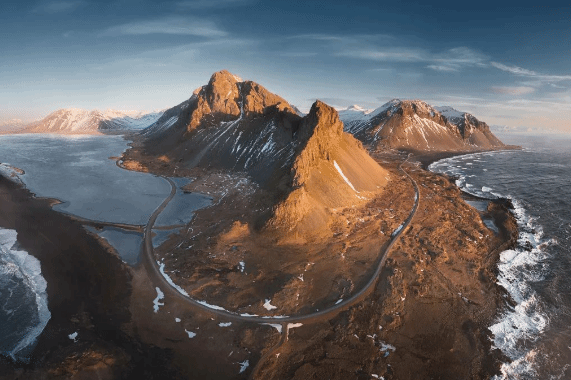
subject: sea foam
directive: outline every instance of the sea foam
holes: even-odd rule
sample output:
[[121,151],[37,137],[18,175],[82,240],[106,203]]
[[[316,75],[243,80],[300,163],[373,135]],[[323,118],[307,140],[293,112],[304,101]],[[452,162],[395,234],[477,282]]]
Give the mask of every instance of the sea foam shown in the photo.
[[14,360],[27,361],[26,355],[21,355],[23,351],[32,347],[36,342],[37,337],[42,333],[50,318],[51,314],[48,308],[47,291],[46,293],[47,284],[41,273],[41,264],[36,258],[30,255],[25,251],[14,248],[17,241],[17,232],[14,230],[0,228],[0,275],[13,275],[20,279],[30,292],[32,292],[35,296],[38,318],[38,323],[24,330],[22,337],[14,346],[3,352]]
[[[494,380],[518,378],[523,374],[527,376],[533,376],[535,372],[534,365],[535,350],[530,348],[528,343],[536,341],[549,325],[549,318],[532,284],[544,279],[544,263],[547,258],[546,248],[556,242],[544,238],[542,226],[538,224],[536,219],[529,215],[523,203],[511,196],[497,192],[491,186],[479,186],[466,182],[477,178],[467,175],[466,170],[456,164],[461,158],[453,157],[435,162],[429,166],[429,170],[450,175],[456,177],[456,185],[465,192],[483,198],[509,198],[513,206],[513,213],[517,220],[519,232],[518,243],[516,248],[501,252],[498,264],[498,272],[497,283],[507,290],[516,306],[508,306],[497,318],[495,323],[489,328],[493,335],[493,346],[501,350],[512,362],[502,364],[500,375],[493,377]],[[463,161],[473,159],[480,154],[462,156]]]

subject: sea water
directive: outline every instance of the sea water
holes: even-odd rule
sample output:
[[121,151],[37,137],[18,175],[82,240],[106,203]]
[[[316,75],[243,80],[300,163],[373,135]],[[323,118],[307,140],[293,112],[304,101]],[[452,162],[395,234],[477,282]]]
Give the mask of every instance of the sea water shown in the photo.
[[[128,171],[118,167],[113,157],[119,156],[129,146],[121,136],[66,136],[33,134],[29,135],[0,135],[0,172],[25,186],[37,196],[61,200],[53,209],[91,220],[115,223],[145,225],[153,212],[170,193],[171,188],[167,180],[150,174]],[[33,348],[35,340],[43,330],[51,316],[48,309],[45,281],[41,275],[41,262],[16,247],[16,231],[0,229],[0,354],[7,355],[19,360],[24,360]],[[158,221],[163,225],[178,225],[186,223],[191,219],[195,210],[209,204],[210,198],[197,194],[186,194],[179,188],[189,180],[177,179],[177,194]],[[136,265],[139,261],[143,235],[112,227],[107,227],[99,234],[113,245],[126,263]],[[26,174],[20,174],[16,168],[22,169]]]
[[117,167],[115,160],[109,157],[119,156],[127,147],[127,141],[120,136],[81,136],[33,135],[0,135],[0,162],[10,164],[25,171],[20,177],[28,189],[40,197],[55,198],[63,201],[54,209],[92,220],[142,225],[146,224],[148,217],[170,192],[170,185],[163,179],[144,173],[128,171]]
[[507,134],[499,137],[506,143],[521,145],[523,150],[475,154],[455,157],[439,161],[430,166],[430,170],[457,177],[456,183],[465,191],[481,197],[491,198],[503,197],[511,199],[519,227],[519,239],[516,247],[502,253],[498,265],[498,283],[507,290],[515,305],[506,304],[490,327],[493,337],[493,345],[502,351],[509,359],[502,367],[497,379],[571,379],[571,136],[536,136]]
[[30,350],[45,327],[51,316],[48,306],[46,289],[47,284],[41,273],[41,264],[37,259],[17,247],[17,231],[0,228],[0,354],[9,356],[16,360],[26,361]]

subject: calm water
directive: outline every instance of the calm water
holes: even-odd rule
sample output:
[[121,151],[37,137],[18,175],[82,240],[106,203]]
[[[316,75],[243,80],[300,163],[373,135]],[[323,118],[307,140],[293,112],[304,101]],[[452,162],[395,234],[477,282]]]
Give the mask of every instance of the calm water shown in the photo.
[[501,379],[571,379],[571,136],[536,137],[532,136],[502,135],[501,139],[507,143],[521,145],[525,149],[518,151],[477,154],[442,160],[430,166],[432,171],[458,176],[457,184],[470,193],[488,198],[507,197],[512,199],[520,229],[518,247],[502,253],[499,265],[499,283],[507,289],[515,303],[515,307],[506,306],[490,329],[494,335],[494,345],[503,351],[512,361],[503,365]]
[[109,157],[120,155],[127,147],[126,141],[121,136],[98,136],[64,137],[52,135],[0,135],[0,162],[10,164],[24,170],[26,174],[21,177],[27,187],[38,196],[54,198],[64,201],[54,209],[94,220],[133,224],[146,224],[148,217],[170,192],[170,186],[165,180],[148,174],[128,171],[119,168]]
[[[54,207],[58,211],[69,213],[88,219],[106,222],[145,225],[152,213],[170,193],[171,188],[166,180],[149,174],[133,172],[121,169],[108,157],[119,156],[127,147],[127,143],[121,136],[98,136],[6,135],[0,137],[0,163],[9,164],[26,172],[18,177],[30,191],[41,197],[56,198],[63,202]],[[41,263],[25,252],[17,249],[17,231],[0,229],[0,354],[9,355],[18,360],[24,360],[34,346],[35,341],[46,325],[50,317],[45,290],[46,285],[41,273]],[[161,225],[179,225],[187,223],[193,216],[194,211],[209,204],[210,198],[197,194],[186,194],[179,188],[189,180],[177,179],[177,194],[156,222]],[[136,265],[140,259],[142,235],[112,227],[107,227],[101,231],[94,231],[113,245],[125,263]],[[1,165],[0,172],[10,173],[9,166]],[[167,234],[161,234],[157,240],[166,240]]]

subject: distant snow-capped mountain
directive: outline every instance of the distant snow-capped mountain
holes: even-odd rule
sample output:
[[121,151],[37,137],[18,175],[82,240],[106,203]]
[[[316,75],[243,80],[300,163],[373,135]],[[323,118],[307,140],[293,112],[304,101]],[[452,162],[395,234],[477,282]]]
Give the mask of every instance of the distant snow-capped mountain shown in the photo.
[[17,130],[22,128],[26,123],[20,119],[9,119],[11,120],[6,120],[0,121],[0,133],[10,133]]
[[120,132],[141,130],[154,123],[162,116],[163,112],[152,112],[105,110],[105,111],[70,108],[71,109],[61,109],[52,113],[43,119],[32,123],[24,127],[20,132],[25,133],[48,133],[71,134],[97,134],[105,132]]
[[458,111],[450,107],[434,107],[420,100],[406,100],[394,99],[374,110],[366,110],[357,106],[353,106],[339,112],[341,120],[345,123],[345,131],[351,133],[365,144],[378,149],[382,148],[399,149],[419,152],[428,151],[470,151],[482,149],[492,149],[504,146],[492,133],[486,123],[480,121],[470,114]]

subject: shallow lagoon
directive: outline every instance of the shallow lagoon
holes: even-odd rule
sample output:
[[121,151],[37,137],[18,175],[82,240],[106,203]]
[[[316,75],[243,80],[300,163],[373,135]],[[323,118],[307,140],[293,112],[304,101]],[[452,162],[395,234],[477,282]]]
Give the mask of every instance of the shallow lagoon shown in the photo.
[[80,136],[74,137],[51,135],[0,135],[0,162],[10,164],[24,170],[26,174],[20,177],[28,189],[38,196],[58,199],[64,202],[54,207],[56,210],[99,221],[144,225],[151,214],[170,192],[170,186],[167,181],[149,174],[129,171],[117,167],[115,161],[108,157],[119,156],[127,147],[127,141],[120,136]]

